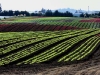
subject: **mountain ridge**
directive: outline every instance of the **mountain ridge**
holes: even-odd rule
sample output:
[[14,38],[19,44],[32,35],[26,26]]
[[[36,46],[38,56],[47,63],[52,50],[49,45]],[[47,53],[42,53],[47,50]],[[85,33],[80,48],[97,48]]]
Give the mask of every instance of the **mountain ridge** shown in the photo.
[[[63,13],[65,12],[68,11],[74,14],[76,11],[80,11],[81,10],[84,13],[88,12],[87,10],[81,10],[81,9],[73,9],[73,8],[59,8],[59,9],[53,9],[53,10],[52,9],[49,9],[49,10],[51,10],[53,13],[55,10],[58,10],[58,11]],[[35,11],[27,11],[31,13],[35,12]],[[93,13],[94,11],[89,11],[90,13]],[[48,10],[48,9],[45,9],[45,10]],[[95,10],[96,11],[96,10]]]

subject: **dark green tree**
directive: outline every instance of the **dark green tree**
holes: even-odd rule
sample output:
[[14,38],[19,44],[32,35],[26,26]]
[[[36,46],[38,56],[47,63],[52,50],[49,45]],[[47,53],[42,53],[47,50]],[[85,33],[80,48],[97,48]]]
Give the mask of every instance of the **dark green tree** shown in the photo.
[[89,15],[90,14],[86,13],[86,17],[89,17]]
[[14,15],[12,10],[10,10],[8,11],[9,15],[7,16],[13,16]]
[[58,10],[55,10],[54,14],[53,12],[53,16],[58,17],[60,13]]
[[67,10],[64,14],[65,17],[73,17],[73,14],[68,11]]
[[99,11],[98,16],[100,16],[100,12]]
[[53,16],[53,14],[51,10],[47,10],[45,14],[45,16]]
[[2,16],[9,16],[9,12],[5,10],[2,12]]
[[30,13],[26,11],[24,11],[26,15],[26,16],[30,16]]
[[84,17],[84,16],[83,12],[81,15],[80,13],[80,17]]
[[35,13],[32,13],[29,15],[34,16],[35,16]]
[[20,12],[17,10],[18,11],[14,11],[14,15],[18,16],[19,14],[20,16]]
[[2,8],[0,3],[0,14],[2,12]]

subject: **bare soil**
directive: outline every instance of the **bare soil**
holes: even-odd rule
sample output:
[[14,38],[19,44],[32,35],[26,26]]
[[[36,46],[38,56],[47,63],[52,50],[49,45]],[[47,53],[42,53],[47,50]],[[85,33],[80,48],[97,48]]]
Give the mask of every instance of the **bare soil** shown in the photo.
[[100,75],[100,49],[96,52],[95,52],[93,56],[88,60],[80,62],[74,63],[68,63],[70,64],[66,63],[68,64],[64,63],[59,63],[55,62],[47,64],[45,63],[38,64],[28,65],[22,65],[18,66],[14,65],[4,66],[0,67],[0,75]]

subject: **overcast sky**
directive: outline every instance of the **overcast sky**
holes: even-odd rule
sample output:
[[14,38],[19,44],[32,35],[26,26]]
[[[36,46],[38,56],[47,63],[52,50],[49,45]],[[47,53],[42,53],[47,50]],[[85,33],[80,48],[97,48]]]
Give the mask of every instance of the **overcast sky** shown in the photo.
[[88,10],[88,5],[91,11],[92,10],[100,10],[100,0],[0,0],[1,5],[3,10],[25,10],[30,11],[41,10],[41,8],[50,9],[54,9],[65,8],[80,9],[81,8],[83,10]]

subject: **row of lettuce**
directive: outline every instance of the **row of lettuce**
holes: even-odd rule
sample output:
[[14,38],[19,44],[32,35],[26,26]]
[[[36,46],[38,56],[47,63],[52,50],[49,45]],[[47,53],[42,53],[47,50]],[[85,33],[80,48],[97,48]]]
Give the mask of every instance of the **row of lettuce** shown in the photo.
[[[24,19],[22,18],[16,19],[13,21],[8,21],[0,22],[0,24],[9,24],[16,23],[14,24],[19,23],[35,23],[41,25],[54,25],[67,26],[71,26],[81,28],[92,28],[97,29],[95,28],[100,28],[100,22],[80,22],[80,20],[84,19],[83,20],[85,19],[81,18],[83,19],[79,18],[80,19],[76,18],[72,18],[60,17],[46,17],[44,18],[37,18],[31,19],[33,18],[29,19],[26,19],[28,18]],[[87,20],[87,19],[86,18],[86,20]]]
[[[14,33],[16,32],[8,33],[0,33],[1,34],[0,37],[0,65],[6,65],[12,63],[14,64],[15,62],[17,65],[22,64],[29,64],[45,62],[55,58],[56,57],[64,53],[66,53],[67,54],[60,58],[59,57],[58,62],[69,61],[81,60],[90,54],[94,49],[100,42],[100,37],[94,36],[99,33],[100,33],[100,30],[98,29],[91,29],[85,30],[86,29],[82,30],[76,30],[70,31],[72,30],[64,31],[57,31],[53,32],[47,31],[41,32],[43,31],[33,32],[28,32]],[[75,45],[77,45],[77,43],[81,43],[84,39],[86,41],[83,43],[78,47],[74,50],[70,52],[69,52],[70,48],[71,48]],[[68,50],[69,53],[67,53]]]

